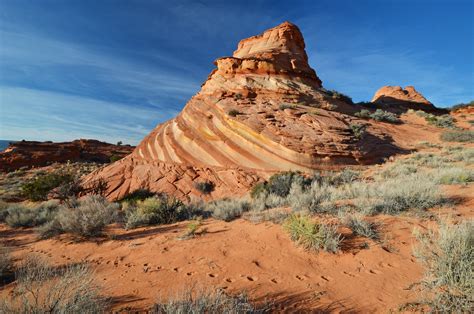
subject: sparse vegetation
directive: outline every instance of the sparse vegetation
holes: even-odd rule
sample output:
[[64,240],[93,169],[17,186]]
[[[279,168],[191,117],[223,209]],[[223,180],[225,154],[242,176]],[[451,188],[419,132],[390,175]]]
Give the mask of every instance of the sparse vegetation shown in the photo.
[[0,286],[3,282],[3,278],[12,270],[13,264],[9,249],[1,245],[0,246]]
[[423,117],[427,122],[429,124],[442,128],[449,128],[456,129],[455,120],[450,114],[438,115],[438,116],[421,110],[419,110],[415,112],[418,116]]
[[174,298],[170,298],[165,302],[161,302],[153,306],[151,313],[162,314],[187,313],[229,313],[236,314],[267,313],[267,308],[258,308],[251,304],[246,294],[241,294],[234,296],[230,296],[226,294],[220,288],[214,292],[199,292],[194,294],[192,290],[188,290]]
[[13,295],[8,299],[0,300],[0,313],[103,313],[108,303],[99,295],[99,287],[93,282],[93,273],[87,265],[83,264],[70,265],[62,268],[53,267],[47,264],[42,260],[37,257],[29,256],[18,269],[16,272],[16,284],[13,290]]
[[466,130],[464,131],[455,131],[445,132],[441,134],[441,140],[447,142],[457,142],[470,143],[474,143],[474,131],[470,131]]
[[296,109],[297,107],[297,105],[293,104],[281,104],[279,107],[280,110],[289,109]]
[[421,261],[425,269],[425,276],[421,284],[422,289],[426,293],[425,298],[422,302],[430,306],[432,311],[436,313],[467,313],[472,311],[474,303],[474,222],[471,220],[454,225],[443,222],[440,226],[438,231],[430,230],[424,233],[415,230],[415,235],[419,241],[419,245],[414,252],[415,256]]
[[239,217],[246,211],[250,210],[250,204],[247,200],[231,199],[224,199],[215,201],[206,204],[206,210],[212,213],[212,215],[214,218],[226,221],[230,221]]
[[334,99],[337,99],[348,104],[353,104],[353,102],[352,98],[344,94],[334,90],[327,90],[326,93],[327,94]]
[[337,231],[337,227],[314,222],[309,217],[304,215],[291,214],[284,224],[284,228],[289,232],[291,239],[299,245],[308,250],[313,250],[317,251],[322,249],[329,252],[335,252],[339,250],[339,245],[342,240],[342,236]]
[[113,163],[121,159],[122,159],[122,157],[117,155],[113,155],[108,159],[110,159],[110,163]]
[[474,106],[474,100],[473,100],[468,103],[462,103],[454,105],[450,108],[448,109],[451,111],[455,111],[460,109]]
[[49,192],[53,189],[63,184],[67,184],[74,180],[74,177],[71,173],[58,171],[42,175],[41,175],[27,182],[22,185],[22,189],[25,196],[29,199],[33,201],[37,201],[46,200]]

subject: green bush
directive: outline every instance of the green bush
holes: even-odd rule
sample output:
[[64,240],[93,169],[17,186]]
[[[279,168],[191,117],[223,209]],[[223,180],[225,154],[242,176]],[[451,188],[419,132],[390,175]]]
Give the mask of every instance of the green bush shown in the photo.
[[252,305],[249,301],[247,295],[241,294],[234,296],[226,295],[220,288],[215,292],[206,292],[194,293],[190,290],[186,291],[175,298],[171,298],[167,301],[156,304],[151,308],[151,313],[162,314],[187,313],[221,313],[238,314],[267,313],[266,307],[258,308]]
[[361,139],[366,133],[366,125],[360,124],[350,124],[349,126],[352,132],[357,139]]
[[161,195],[148,198],[142,201],[138,201],[134,204],[132,203],[126,211],[126,228],[134,228],[147,225],[154,225],[169,224],[188,219],[191,215],[190,211],[190,207],[188,207],[179,200],[165,195]]
[[422,282],[422,286],[426,298],[423,302],[430,306],[433,313],[468,313],[472,311],[474,300],[474,224],[472,220],[465,221],[457,225],[442,223],[437,233],[433,230],[423,233],[416,230],[415,234],[420,244],[415,248],[414,253],[416,257],[420,260],[425,269],[425,275]]
[[264,182],[259,182],[251,188],[250,195],[252,199],[255,199],[261,195],[266,192],[266,187]]
[[314,222],[307,216],[302,215],[292,214],[284,223],[284,228],[289,232],[291,239],[299,245],[308,250],[313,250],[317,251],[321,249],[330,252],[338,252],[340,243],[342,240],[342,236],[337,232],[337,228],[335,226],[331,226]]
[[367,119],[369,119],[371,117],[371,113],[370,111],[366,109],[362,109],[361,111],[355,113],[354,115],[360,118]]
[[212,215],[214,218],[226,221],[230,221],[239,217],[245,212],[250,210],[250,203],[245,200],[227,199],[224,199],[211,202],[206,205],[206,210],[212,213]]
[[474,143],[474,131],[452,131],[448,132],[445,132],[441,134],[441,140],[447,142],[459,142]]
[[456,128],[455,121],[455,120],[451,115],[447,114],[442,115],[438,116],[435,115],[421,110],[419,110],[415,112],[418,116],[423,117],[427,122],[429,124],[442,128]]
[[41,238],[48,238],[63,233],[69,233],[73,235],[85,238],[93,237],[101,235],[103,228],[117,219],[119,205],[115,203],[111,203],[101,196],[91,195],[83,198],[74,203],[71,207],[65,205],[60,207],[54,219],[40,227],[39,231]]
[[70,173],[58,171],[39,176],[27,182],[22,185],[22,189],[24,196],[33,201],[37,201],[46,200],[49,192],[60,185],[68,183],[74,181],[74,176]]
[[99,296],[99,287],[93,282],[94,278],[92,270],[84,264],[71,265],[64,267],[54,267],[47,264],[42,260],[36,257],[29,256],[16,271],[16,283],[11,296],[0,301],[0,313],[100,313],[104,312],[108,304],[104,298]]

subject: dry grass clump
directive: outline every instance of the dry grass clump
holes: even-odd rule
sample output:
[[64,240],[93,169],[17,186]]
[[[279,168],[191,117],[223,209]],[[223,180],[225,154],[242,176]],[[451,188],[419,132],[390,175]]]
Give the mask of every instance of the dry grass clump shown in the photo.
[[70,207],[65,205],[60,207],[54,219],[39,228],[41,238],[48,238],[61,233],[68,233],[85,238],[93,237],[101,235],[103,228],[107,225],[115,221],[118,213],[119,205],[115,203],[111,203],[101,196],[92,195],[73,202]]
[[50,266],[42,260],[37,257],[29,256],[16,271],[16,284],[12,296],[8,299],[0,301],[0,313],[103,313],[107,305],[105,301],[99,294],[99,287],[93,283],[93,273],[87,265],[83,264],[70,265],[61,268]]
[[162,314],[168,314],[200,313],[218,313],[239,314],[264,313],[268,312],[268,308],[258,308],[251,304],[246,294],[241,294],[233,296],[226,295],[220,288],[214,292],[201,292],[193,294],[193,290],[187,290],[174,298],[170,298],[168,301],[155,304],[151,310],[151,313]]
[[222,220],[227,221],[227,222],[235,219],[241,216],[245,212],[249,211],[251,207],[249,202],[247,200],[237,199],[223,199],[215,201],[206,204],[205,209],[211,213],[212,217]]
[[414,253],[417,258],[421,261],[425,269],[425,276],[421,284],[421,286],[426,294],[426,299],[422,302],[429,305],[434,313],[466,313],[471,312],[474,306],[474,221],[470,220],[461,223],[457,225],[450,224],[443,222],[440,226],[438,231],[430,230],[428,232],[422,233],[416,230],[415,234],[420,244],[415,248]]
[[312,221],[310,217],[305,215],[292,214],[285,221],[283,227],[289,232],[291,239],[299,245],[308,250],[313,250],[318,251],[322,249],[329,252],[338,252],[340,243],[342,240],[342,236],[337,231],[337,227],[323,224]]
[[435,174],[437,181],[441,184],[466,184],[474,181],[474,171],[469,169],[453,167],[454,168],[449,168],[439,169]]
[[375,240],[379,240],[379,234],[377,230],[377,223],[368,222],[362,214],[358,213],[350,215],[344,217],[344,224],[351,229],[354,234],[358,235]]

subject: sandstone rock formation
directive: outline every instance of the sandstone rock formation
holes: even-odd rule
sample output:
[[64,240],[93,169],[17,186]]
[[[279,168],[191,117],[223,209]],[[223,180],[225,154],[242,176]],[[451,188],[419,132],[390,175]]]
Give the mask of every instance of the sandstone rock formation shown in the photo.
[[376,132],[358,140],[353,134],[351,124],[358,119],[346,113],[355,112],[354,106],[334,98],[324,89],[315,71],[309,66],[302,34],[296,25],[286,22],[259,35],[241,41],[232,57],[223,57],[215,61],[216,69],[212,71],[199,93],[192,97],[178,116],[157,126],[137,147],[131,155],[90,175],[83,183],[87,185],[101,178],[109,184],[108,195],[110,199],[119,198],[139,188],[168,193],[184,199],[201,195],[192,184],[197,181],[213,181],[215,188],[210,197],[234,196],[243,194],[262,177],[276,171],[291,170],[307,171],[343,165],[376,162],[398,150],[387,138]]
[[397,108],[402,108],[427,110],[431,110],[435,109],[432,103],[428,100],[412,86],[406,86],[404,90],[401,86],[384,86],[377,91],[373,97],[372,102],[374,103],[391,106]]
[[22,141],[11,143],[7,149],[0,153],[0,171],[12,171],[24,167],[38,167],[47,165],[56,162],[65,162],[69,161],[76,162],[90,162],[109,163],[111,157],[122,158],[132,152],[135,147],[128,145],[115,145],[95,140],[83,139],[70,142],[64,142],[56,143],[50,142]]

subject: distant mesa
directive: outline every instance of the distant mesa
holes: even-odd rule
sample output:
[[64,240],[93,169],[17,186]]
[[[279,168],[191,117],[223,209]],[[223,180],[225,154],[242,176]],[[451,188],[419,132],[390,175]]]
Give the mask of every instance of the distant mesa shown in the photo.
[[[178,116],[157,126],[151,133],[147,135],[130,155],[119,161],[90,174],[84,181],[85,186],[103,178],[108,184],[107,198],[116,199],[141,188],[167,193],[182,199],[189,199],[194,197],[213,198],[241,195],[262,178],[279,171],[294,170],[308,171],[379,162],[384,158],[401,151],[380,124],[373,123],[363,138],[356,138],[350,126],[357,122],[353,115],[358,108],[323,88],[321,80],[309,65],[302,33],[297,26],[287,21],[258,35],[242,40],[231,57],[218,58],[215,62],[216,66],[197,94],[191,98]],[[210,181],[214,184],[214,190],[208,195],[203,195],[195,188],[193,182]]]
[[122,158],[133,151],[134,146],[126,145],[115,145],[91,139],[80,139],[69,142],[59,142],[55,143],[50,141],[45,142],[31,141],[19,141],[11,143],[3,152],[0,152],[0,171],[12,171],[24,167],[39,167],[48,165],[57,162],[61,163],[69,161],[74,162],[91,162],[106,163],[110,162],[111,158]]

